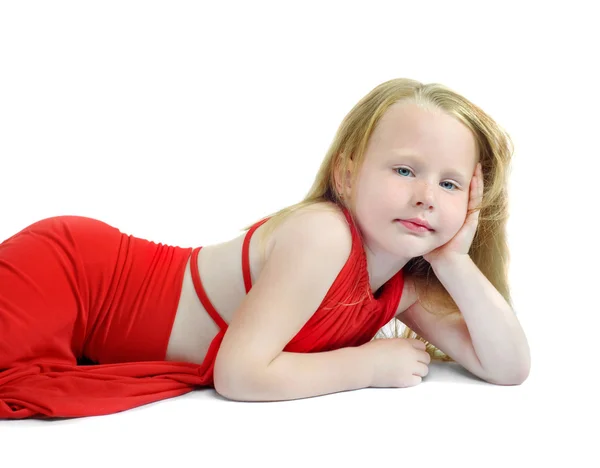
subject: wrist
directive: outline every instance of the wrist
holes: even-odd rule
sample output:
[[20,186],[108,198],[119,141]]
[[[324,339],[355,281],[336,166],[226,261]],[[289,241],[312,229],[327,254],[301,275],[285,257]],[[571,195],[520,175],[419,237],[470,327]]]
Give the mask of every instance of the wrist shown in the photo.
[[454,268],[458,265],[470,262],[472,260],[468,254],[455,254],[444,257],[440,257],[430,263],[432,268],[436,274],[446,271],[451,268]]

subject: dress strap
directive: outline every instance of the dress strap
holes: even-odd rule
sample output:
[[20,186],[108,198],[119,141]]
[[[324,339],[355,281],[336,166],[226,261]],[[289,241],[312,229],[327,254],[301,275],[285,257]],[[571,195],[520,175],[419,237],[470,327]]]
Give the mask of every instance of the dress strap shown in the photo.
[[224,330],[227,326],[226,322],[222,318],[213,306],[208,297],[203,287],[200,277],[197,265],[198,265],[198,255],[202,247],[200,246],[192,250],[190,268],[193,282],[196,292],[203,306],[221,330]]
[[245,287],[248,294],[252,286],[250,271],[249,248],[251,237],[256,230],[263,224],[271,218],[266,218],[256,223],[250,228],[245,237],[243,242],[242,253],[242,269]]

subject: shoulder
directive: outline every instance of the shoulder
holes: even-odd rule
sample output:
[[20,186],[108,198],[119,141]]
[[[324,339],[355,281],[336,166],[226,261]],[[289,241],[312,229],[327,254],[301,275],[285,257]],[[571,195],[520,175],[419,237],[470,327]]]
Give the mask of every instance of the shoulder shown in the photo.
[[328,252],[333,256],[336,252],[338,257],[346,258],[351,254],[353,238],[346,217],[339,206],[332,203],[324,202],[301,208],[290,213],[273,231],[268,243],[267,259],[275,246],[287,247],[291,248],[295,246],[299,248],[303,247],[321,249],[332,249]]

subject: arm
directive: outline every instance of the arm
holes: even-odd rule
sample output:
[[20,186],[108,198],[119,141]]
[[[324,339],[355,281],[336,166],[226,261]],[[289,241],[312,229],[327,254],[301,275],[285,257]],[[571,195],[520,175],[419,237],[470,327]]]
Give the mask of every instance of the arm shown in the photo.
[[460,256],[451,262],[432,264],[436,275],[453,298],[462,313],[458,316],[439,317],[429,313],[417,302],[397,316],[398,319],[475,375],[491,383],[506,385],[521,384],[527,378],[530,367],[530,353],[526,337],[513,311],[501,295],[481,272],[468,256]]
[[233,315],[216,357],[214,372],[215,391],[228,398],[245,401],[284,400],[314,396],[368,386],[370,381],[370,366],[360,348],[346,348],[320,353],[295,353],[281,352],[287,343],[298,333],[319,306],[348,258],[352,245],[352,239],[345,220],[339,213],[316,211],[291,215],[276,231],[273,246],[255,283]]
[[220,389],[219,393],[230,399],[242,401],[273,401],[290,400],[310,397],[369,387],[372,376],[372,366],[366,355],[360,347],[346,347],[330,351],[315,353],[300,353],[282,352],[263,370],[234,387]]

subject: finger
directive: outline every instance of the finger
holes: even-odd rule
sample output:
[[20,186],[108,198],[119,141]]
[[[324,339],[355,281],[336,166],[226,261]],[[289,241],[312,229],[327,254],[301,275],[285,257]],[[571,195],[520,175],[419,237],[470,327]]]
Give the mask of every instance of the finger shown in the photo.
[[470,211],[474,209],[477,205],[478,191],[479,193],[478,184],[478,178],[474,176],[472,179],[471,187],[469,197],[468,210]]
[[412,344],[414,348],[419,349],[425,350],[426,349],[426,345],[421,340],[413,339],[412,340]]
[[418,364],[415,368],[413,374],[414,376],[418,376],[423,377],[427,376],[429,372],[429,368],[425,365],[421,364]]
[[469,209],[473,210],[480,205],[483,197],[483,180],[481,167],[481,163],[477,163],[476,174],[473,178],[473,183],[471,192],[470,197]]

